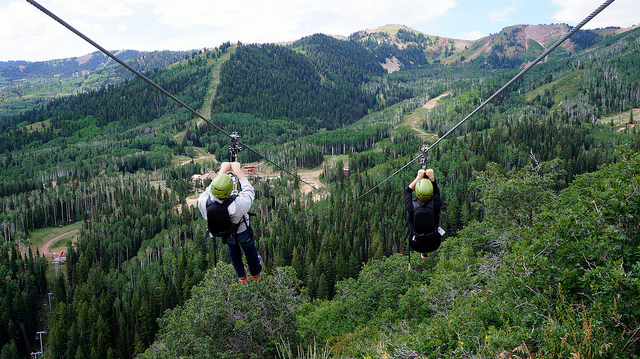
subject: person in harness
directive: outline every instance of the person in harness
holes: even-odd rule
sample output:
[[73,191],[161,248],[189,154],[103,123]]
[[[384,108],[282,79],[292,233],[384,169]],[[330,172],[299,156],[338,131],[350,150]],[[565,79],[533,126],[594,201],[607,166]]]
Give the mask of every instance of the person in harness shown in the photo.
[[[404,194],[405,208],[409,216],[409,246],[414,250],[420,253],[423,259],[427,259],[427,253],[432,252],[438,249],[441,243],[441,235],[438,227],[440,212],[442,204],[439,191],[434,174],[433,169],[420,169],[412,183],[406,188]],[[413,200],[412,194],[415,189],[417,199]]]
[[[208,229],[212,236],[221,237],[223,243],[227,244],[231,261],[240,282],[247,282],[247,270],[244,265],[242,255],[244,251],[250,275],[254,279],[259,279],[262,268],[262,260],[257,251],[254,240],[253,229],[249,221],[249,211],[253,203],[255,196],[254,188],[244,175],[239,162],[222,162],[220,171],[203,193],[199,196],[198,207],[203,217],[208,222]],[[233,179],[226,173],[231,170],[236,177],[241,187],[241,192],[237,194],[232,194],[233,186]]]

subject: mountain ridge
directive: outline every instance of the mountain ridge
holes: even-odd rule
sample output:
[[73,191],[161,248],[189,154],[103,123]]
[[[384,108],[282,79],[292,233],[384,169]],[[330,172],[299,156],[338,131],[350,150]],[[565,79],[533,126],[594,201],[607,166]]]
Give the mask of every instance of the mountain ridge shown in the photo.
[[[371,42],[386,42],[390,45],[394,45],[403,50],[414,45],[422,46],[423,50],[429,59],[448,65],[458,62],[466,63],[480,58],[489,57],[494,53],[507,58],[521,58],[522,62],[515,67],[521,66],[541,53],[570,30],[570,26],[565,24],[536,25],[522,24],[507,26],[497,33],[488,35],[476,40],[465,40],[425,34],[403,25],[389,24],[370,30],[362,30],[351,35],[350,39],[357,39],[370,46]],[[608,28],[592,30],[581,30],[561,45],[561,56],[570,56],[576,49],[581,50],[593,45],[602,39],[632,30],[639,26],[634,26],[627,28]],[[384,64],[389,62],[396,63],[394,59],[388,57],[389,61],[380,61]],[[408,32],[415,35],[412,42],[411,36],[404,35]],[[411,64],[401,64],[397,67],[402,68]]]
[[[399,29],[406,30],[432,38],[438,38],[446,40],[452,40],[464,44],[470,44],[478,41],[482,41],[492,37],[508,28],[515,27],[558,27],[569,28],[569,25],[563,24],[520,24],[510,25],[504,28],[498,33],[487,35],[475,40],[471,40],[428,34],[404,25],[396,24],[386,24],[373,29],[359,30],[348,36],[329,34],[324,34],[341,40],[345,40],[356,34],[363,33],[370,33],[393,32],[394,36]],[[41,61],[16,60],[6,61],[0,61],[0,68],[12,66],[26,66],[30,64],[45,63],[49,63],[53,61],[72,60],[82,64],[96,54],[101,54],[99,50],[76,57],[57,58]],[[591,31],[603,36],[611,36],[626,32],[634,29],[640,27],[640,24],[624,28],[613,26],[603,28],[591,29],[582,31]],[[130,56],[121,58],[118,56],[128,52],[136,52],[141,56],[155,52],[190,53],[201,50],[201,48],[181,51],[167,50],[143,51],[132,49],[121,49],[115,50],[112,52],[122,60],[126,60],[133,57]],[[296,39],[283,42],[274,42],[272,43],[288,45],[293,43],[301,39]],[[105,65],[113,64],[111,59],[107,59]],[[205,50],[211,50],[207,47],[204,47]]]
[[[514,25],[506,27],[498,33],[489,35],[474,41],[428,35],[403,25],[387,24],[377,28],[358,31],[348,37],[325,35],[346,42],[355,41],[374,54],[380,65],[388,74],[399,70],[427,67],[437,63],[447,65],[475,63],[495,69],[523,68],[570,29],[567,24],[535,25]],[[97,51],[83,56],[39,62],[0,62],[0,117],[13,115],[45,104],[54,99],[98,89],[106,85],[117,84],[134,76],[113,62],[109,57]],[[119,50],[115,52],[119,58],[130,63],[132,67],[141,72],[163,68],[187,58],[193,58],[198,54],[210,51],[206,49],[178,52],[167,51],[145,52],[133,50]],[[627,28],[610,28],[579,31],[549,56],[550,59],[568,57],[609,37],[638,28],[638,25]],[[305,38],[284,44],[293,47]],[[231,46],[227,43],[220,47]]]

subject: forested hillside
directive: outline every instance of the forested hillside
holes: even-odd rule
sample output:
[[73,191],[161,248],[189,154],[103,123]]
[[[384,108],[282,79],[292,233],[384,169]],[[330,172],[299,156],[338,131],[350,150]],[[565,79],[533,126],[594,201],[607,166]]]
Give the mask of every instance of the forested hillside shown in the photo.
[[[183,130],[192,115],[158,92],[151,89],[141,81],[135,79],[120,86],[108,86],[95,91],[55,101],[42,110],[33,110],[21,115],[4,119],[0,125],[1,179],[0,192],[3,196],[22,193],[48,185],[50,181],[63,181],[86,180],[100,173],[135,172],[140,169],[154,170],[168,166],[172,155],[178,146],[173,136],[175,132]],[[184,102],[196,108],[202,106],[209,83],[211,69],[216,66],[218,53],[213,52],[195,59],[186,60],[169,70],[157,71],[148,75],[161,86],[181,97]]]
[[[301,285],[290,268],[277,270],[263,280],[247,285],[234,282],[229,264],[210,270],[185,305],[166,313],[160,321],[160,332],[154,345],[144,353],[143,358],[184,357],[248,357],[237,353],[255,353],[261,357],[273,357],[290,349],[301,358],[308,352],[322,353],[325,342],[331,352],[312,357],[387,357],[400,358],[423,357],[540,357],[623,358],[636,357],[639,324],[635,313],[638,309],[638,231],[639,199],[636,193],[640,178],[639,154],[626,154],[618,164],[605,166],[595,173],[581,176],[565,190],[558,192],[551,190],[557,178],[558,162],[541,163],[501,175],[496,164],[489,165],[485,171],[475,173],[480,203],[487,209],[483,221],[473,222],[455,237],[448,237],[433,259],[419,261],[414,253],[413,271],[407,271],[407,257],[399,254],[377,257],[368,261],[357,277],[337,281],[334,300],[310,302],[305,293],[296,291]],[[332,246],[327,239],[321,246]],[[520,222],[521,216],[532,220]]]
[[[221,70],[220,84],[212,107],[215,112],[235,112],[248,113],[265,118],[274,119],[293,120],[315,132],[322,128],[335,129],[350,123],[363,116],[375,103],[375,94],[363,92],[359,87],[369,77],[382,74],[382,69],[373,57],[361,57],[357,63],[351,65],[352,70],[348,72],[342,70],[339,62],[316,61],[322,57],[315,54],[316,67],[310,58],[289,48],[277,45],[264,44],[240,46]],[[314,52],[328,57],[337,58],[332,53],[319,46]],[[360,53],[366,53],[365,48],[360,48]],[[339,53],[343,48],[337,48],[335,53]],[[309,44],[313,44],[313,39],[309,39]],[[358,72],[359,78],[352,75]],[[352,48],[359,44],[350,44]],[[357,52],[353,58],[359,58]]]
[[[130,72],[99,51],[77,58],[65,59],[37,62],[0,62],[0,117],[19,114],[31,109],[38,108],[57,98],[88,92],[112,84],[118,84],[134,76]],[[130,50],[116,52],[116,56],[133,68],[140,72],[157,70],[165,67],[189,55],[187,52],[160,51],[146,53]]]
[[[97,51],[81,57],[48,61],[30,62],[24,61],[18,62],[16,61],[0,65],[0,73],[3,80],[2,84],[5,85],[9,84],[13,81],[19,81],[27,79],[42,78],[55,78],[53,77],[65,78],[76,77],[96,71],[107,66],[116,64],[112,59],[98,51]],[[125,61],[142,57],[143,53],[138,51],[130,50],[114,52],[119,59]]]
[[[423,143],[419,134],[404,122],[407,116],[419,114],[418,123],[434,141],[518,72],[508,64],[490,67],[474,61],[447,66],[430,62],[386,75],[371,49],[354,40],[339,40],[318,34],[287,45],[225,45],[147,73],[151,79],[228,132],[237,131],[243,143],[295,172],[304,168],[320,168],[323,187],[304,193],[298,180],[278,172],[271,178],[249,177],[257,190],[252,221],[265,270],[261,280],[238,283],[230,266],[226,247],[205,238],[206,223],[186,199],[207,184],[191,183],[191,176],[219,169],[219,160],[227,160],[229,139],[136,78],[51,102],[41,109],[2,118],[0,137],[0,274],[6,279],[0,289],[0,358],[25,358],[40,348],[33,340],[37,331],[45,331],[46,358],[163,358],[444,357],[638,357],[638,284],[640,141],[636,124],[639,112],[640,30],[636,29],[535,67],[430,152],[429,167],[434,168],[444,203],[440,225],[447,231],[442,247],[425,260],[414,252],[408,272],[407,231],[402,194],[420,166],[416,162],[366,196],[357,198],[413,159]],[[49,260],[30,247],[33,229],[63,226],[71,222],[83,223],[76,239],[67,243],[67,259],[56,277]],[[218,161],[175,161],[197,152],[213,154]],[[261,160],[258,154],[244,150],[239,155],[243,163]],[[406,41],[428,41],[413,32],[397,32]],[[431,111],[421,108],[429,99],[447,93]],[[45,308],[50,291],[53,306]]]

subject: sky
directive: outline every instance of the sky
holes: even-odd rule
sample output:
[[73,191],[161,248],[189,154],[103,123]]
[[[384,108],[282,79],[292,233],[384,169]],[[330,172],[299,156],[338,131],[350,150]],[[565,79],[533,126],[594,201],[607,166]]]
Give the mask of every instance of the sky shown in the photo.
[[[216,47],[225,42],[270,43],[292,41],[317,33],[346,36],[361,30],[374,29],[387,24],[404,25],[428,35],[473,40],[501,31],[505,27],[518,24],[541,24],[564,23],[575,26],[605,1],[602,0],[334,0],[71,0],[32,0],[38,3],[109,51],[128,49],[147,51],[162,50],[187,50]],[[96,51],[94,47],[40,11],[26,0],[0,0],[0,61],[20,60],[37,61],[77,57]],[[640,24],[640,0],[616,0],[582,29],[590,29],[612,26],[627,27]]]

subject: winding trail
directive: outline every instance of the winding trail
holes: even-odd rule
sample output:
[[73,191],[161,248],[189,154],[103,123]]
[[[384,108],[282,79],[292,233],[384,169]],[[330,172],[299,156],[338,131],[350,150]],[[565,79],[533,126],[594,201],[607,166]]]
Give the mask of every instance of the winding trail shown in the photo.
[[435,134],[430,134],[424,131],[421,127],[421,122],[424,117],[425,113],[433,109],[438,101],[443,97],[451,95],[451,92],[446,92],[430,100],[424,105],[421,107],[416,109],[412,114],[408,115],[410,121],[410,125],[413,130],[420,134],[422,138],[427,139],[433,138],[438,136]]
[[50,249],[51,245],[61,238],[75,232],[78,232],[78,229],[75,229],[57,236],[53,238],[42,244],[41,245],[38,249],[40,253],[40,254],[45,256],[45,258],[51,258],[51,257],[53,253]]

